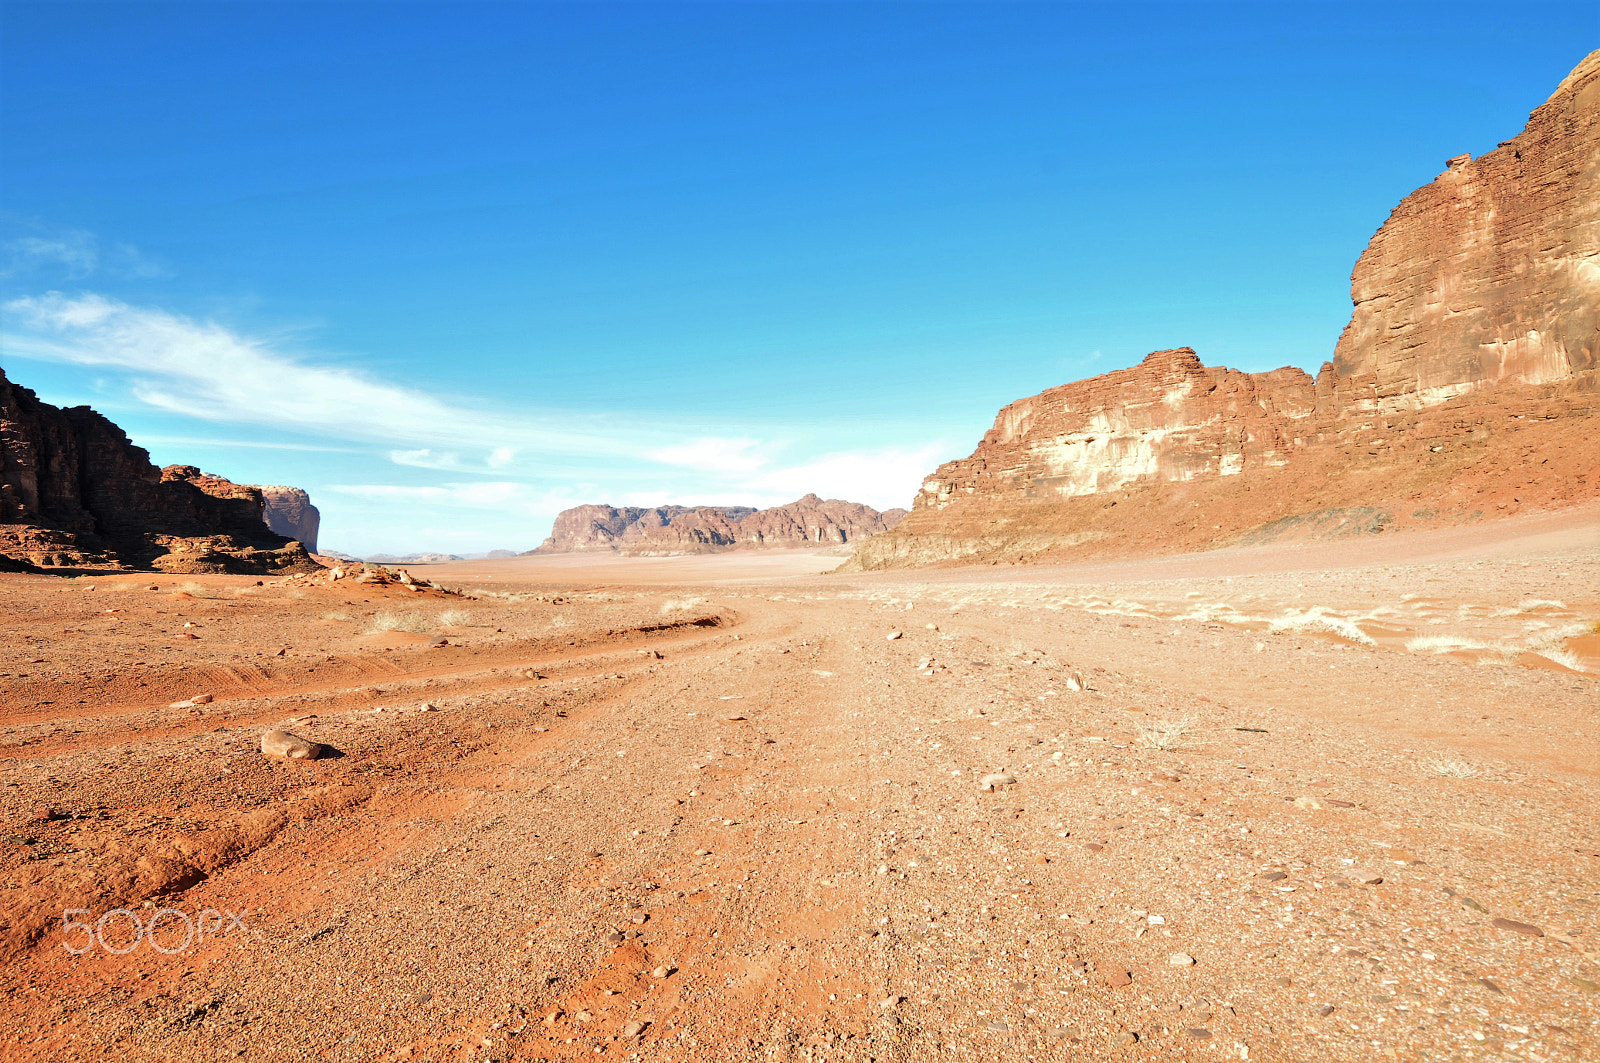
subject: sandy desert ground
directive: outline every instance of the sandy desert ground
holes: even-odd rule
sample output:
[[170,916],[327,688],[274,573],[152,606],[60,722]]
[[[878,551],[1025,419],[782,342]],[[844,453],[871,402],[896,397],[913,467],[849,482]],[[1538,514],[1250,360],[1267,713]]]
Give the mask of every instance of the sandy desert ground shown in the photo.
[[[327,579],[0,576],[1,957],[0,1056],[12,1060],[1052,1060],[1056,1059],[1519,1060],[1600,1059],[1600,509],[1471,529],[1094,565],[826,575],[840,559],[802,553],[675,559],[524,558],[414,569],[464,594]],[[275,725],[333,748],[324,760],[265,758],[260,735]]]

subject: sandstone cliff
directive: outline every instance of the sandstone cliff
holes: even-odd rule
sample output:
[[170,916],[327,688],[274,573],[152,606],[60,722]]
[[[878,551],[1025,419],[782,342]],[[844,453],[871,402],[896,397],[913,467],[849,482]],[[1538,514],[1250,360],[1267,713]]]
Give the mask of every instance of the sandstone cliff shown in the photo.
[[1369,390],[1382,408],[1425,402],[1503,380],[1537,385],[1561,381],[1600,365],[1600,50],[1590,54],[1532,114],[1523,132],[1477,160],[1465,154],[1450,160],[1443,174],[1402,201],[1363,252],[1352,274],[1353,317],[1336,345],[1335,371]]
[[183,572],[225,571],[257,572],[315,568],[302,546],[269,530],[264,519],[264,500],[259,489],[208,476],[187,465],[158,470],[116,425],[87,407],[60,409],[39,401],[33,391],[15,385],[0,371],[0,556],[37,566],[117,566]]
[[810,493],[793,503],[764,510],[747,507],[696,507],[618,508],[605,505],[587,505],[565,510],[555,520],[550,537],[534,553],[553,553],[600,550],[639,555],[655,555],[712,552],[726,549],[847,544],[886,531],[905,515],[904,509],[880,513],[868,506],[839,500],[823,500]]
[[266,523],[271,530],[290,539],[299,541],[309,553],[317,553],[317,542],[320,525],[320,511],[311,503],[308,493],[300,488],[278,485],[258,485],[264,500]]
[[1593,444],[1600,414],[1600,51],[1589,55],[1533,115],[1523,133],[1478,160],[1458,156],[1437,180],[1406,198],[1372,240],[1352,272],[1353,319],[1316,379],[1292,367],[1254,374],[1204,366],[1190,348],[1155,352],[1134,367],[1046,391],[1005,407],[972,456],[940,466],[922,485],[910,516],[893,532],[862,544],[853,567],[1204,548],[1287,536],[1326,537],[1476,519],[1600,498],[1600,462]]

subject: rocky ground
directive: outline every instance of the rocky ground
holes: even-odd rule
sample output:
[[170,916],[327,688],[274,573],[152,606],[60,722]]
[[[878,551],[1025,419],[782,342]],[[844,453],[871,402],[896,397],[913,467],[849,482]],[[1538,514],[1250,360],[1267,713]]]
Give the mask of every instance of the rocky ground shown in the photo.
[[[397,1059],[879,1060],[994,1059],[1546,1060],[1600,1056],[1600,816],[1600,519],[1580,519],[1363,541],[1357,548],[1264,548],[1105,566],[823,575],[838,558],[603,560],[522,558],[417,569],[463,594],[341,579],[0,576],[1,1057],[14,1060]],[[263,757],[260,735],[275,726],[330,747],[322,760]]]

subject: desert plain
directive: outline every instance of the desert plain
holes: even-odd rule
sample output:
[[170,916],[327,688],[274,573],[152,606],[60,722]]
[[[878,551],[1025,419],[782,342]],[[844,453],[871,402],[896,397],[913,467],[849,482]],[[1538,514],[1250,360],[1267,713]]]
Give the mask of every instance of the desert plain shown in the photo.
[[[1442,530],[1119,561],[830,574],[843,558],[808,549],[659,559],[563,555],[413,567],[414,588],[378,568],[286,576],[0,575],[0,798],[4,912],[0,1057],[10,1060],[1354,1060],[1580,1060],[1600,1057],[1600,509],[1592,505]],[[314,761],[263,756],[262,734],[278,727],[325,748]]]

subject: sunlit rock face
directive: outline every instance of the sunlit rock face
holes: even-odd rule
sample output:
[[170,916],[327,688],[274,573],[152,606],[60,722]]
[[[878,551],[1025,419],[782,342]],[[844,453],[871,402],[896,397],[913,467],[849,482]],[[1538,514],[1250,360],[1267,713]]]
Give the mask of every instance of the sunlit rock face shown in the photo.
[[1315,414],[1318,387],[1309,375],[1293,367],[1257,374],[1204,365],[1191,348],[1150,353],[1138,366],[1056,388],[1006,406],[972,457],[945,464],[924,482],[914,505],[940,507],[960,495],[982,494],[998,498],[1033,499],[1065,498],[1118,490],[1139,481],[1184,482],[1203,477],[1238,475],[1249,467],[1284,465],[1295,444],[1296,424]]
[[1537,385],[1555,383],[1596,367],[1600,354],[1600,50],[1590,54],[1532,114],[1523,132],[1476,160],[1465,154],[1450,160],[1442,174],[1401,201],[1361,256],[1352,274],[1353,316],[1335,348],[1334,371],[1369,387],[1369,409],[1432,403],[1483,385],[1506,381]]
[[1204,365],[1189,347],[1151,353],[1137,366],[1054,388],[1006,406],[971,456],[944,464],[922,483],[910,516],[893,531],[864,542],[851,561],[856,568],[1200,549],[1286,538],[1329,538],[1455,523],[1578,504],[1600,497],[1594,438],[1600,431],[1600,55],[1598,50],[1582,61],[1516,137],[1479,159],[1458,155],[1434,181],[1406,197],[1372,239],[1352,272],[1353,317],[1315,379],[1295,368],[1255,374]]
[[907,511],[896,509],[881,512],[862,504],[808,494],[792,503],[761,510],[750,507],[614,507],[607,505],[585,505],[562,511],[554,521],[552,533],[534,553],[605,551],[635,555],[665,555],[712,552],[740,548],[828,546],[853,543],[893,528]]

